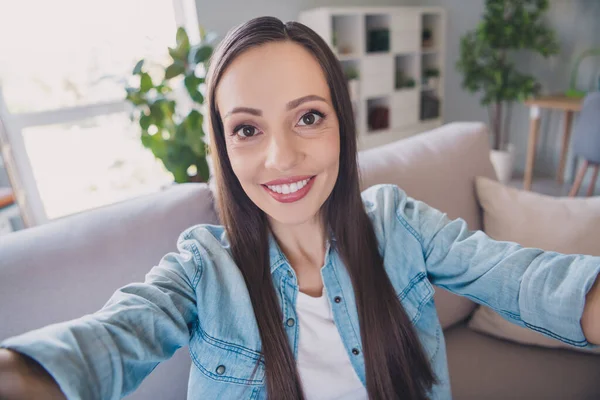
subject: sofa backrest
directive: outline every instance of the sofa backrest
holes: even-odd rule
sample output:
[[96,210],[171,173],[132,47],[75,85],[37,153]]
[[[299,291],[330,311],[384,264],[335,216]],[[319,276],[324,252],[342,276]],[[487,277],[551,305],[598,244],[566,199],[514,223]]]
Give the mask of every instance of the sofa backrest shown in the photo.
[[[478,123],[452,123],[418,135],[380,147],[361,152],[359,158],[363,188],[378,184],[389,183],[398,185],[410,196],[422,201],[448,214],[450,218],[463,218],[472,230],[482,229],[481,210],[476,199],[474,179],[478,175],[495,179],[495,174],[489,158],[489,138],[485,125]],[[465,319],[473,310],[476,304],[465,298],[454,295],[436,286],[435,301],[441,325],[445,328]]]

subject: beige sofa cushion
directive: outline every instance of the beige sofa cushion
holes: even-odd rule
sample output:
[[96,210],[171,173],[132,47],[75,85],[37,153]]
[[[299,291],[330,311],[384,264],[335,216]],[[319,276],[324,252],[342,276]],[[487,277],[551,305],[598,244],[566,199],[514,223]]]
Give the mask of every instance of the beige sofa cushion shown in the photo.
[[[359,157],[363,189],[376,184],[388,183],[398,185],[409,195],[447,213],[450,218],[464,218],[471,229],[481,229],[481,213],[474,192],[474,178],[478,175],[495,177],[489,157],[489,148],[488,135],[485,125],[477,123],[452,123],[430,131],[374,149],[360,152]],[[464,319],[471,314],[476,304],[463,297],[457,296],[435,286],[435,301],[438,314],[442,327],[446,328]]]
[[585,400],[600,399],[600,356],[562,349],[550,349],[537,346],[523,345],[476,332],[461,323],[444,332],[445,336],[449,370],[452,389],[452,399],[457,400]]
[[[476,188],[479,200],[484,210],[484,227],[487,234],[496,240],[513,241],[527,247],[532,247],[569,254],[588,254],[600,256],[599,240],[600,236],[600,197],[590,198],[562,198],[552,197],[508,187],[486,178],[481,177],[476,179]],[[468,326],[477,331],[521,343],[549,347],[560,347],[596,353],[600,354],[600,348],[592,350],[571,346],[545,336],[537,332],[512,324],[489,308],[482,306],[476,310]]]

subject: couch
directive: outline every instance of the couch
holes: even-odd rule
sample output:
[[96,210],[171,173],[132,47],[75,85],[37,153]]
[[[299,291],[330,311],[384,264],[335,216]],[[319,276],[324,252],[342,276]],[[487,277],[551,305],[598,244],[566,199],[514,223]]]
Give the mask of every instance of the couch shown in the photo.
[[[217,223],[211,192],[207,185],[190,183],[171,186],[161,192],[74,215],[0,238],[0,340],[51,323],[71,319],[98,310],[116,289],[132,281],[141,281],[148,270],[167,252],[176,250],[175,244],[179,233],[189,226],[200,223]],[[435,301],[446,338],[453,399],[600,399],[600,356],[565,350],[520,345],[486,336],[469,329],[466,322],[477,305],[436,287]],[[481,214],[473,184],[475,176],[495,177],[489,158],[488,136],[485,126],[477,123],[455,123],[377,148],[359,154],[363,187],[381,183],[392,183],[400,186],[410,195],[446,212],[451,217],[463,217],[472,229],[482,229]],[[185,399],[191,363],[187,351],[181,348],[173,357],[156,368],[129,399]]]

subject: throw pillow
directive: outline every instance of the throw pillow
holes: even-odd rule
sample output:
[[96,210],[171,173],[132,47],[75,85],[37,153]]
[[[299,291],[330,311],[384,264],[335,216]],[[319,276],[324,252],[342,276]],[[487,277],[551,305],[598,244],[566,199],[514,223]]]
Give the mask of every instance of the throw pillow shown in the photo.
[[[509,187],[487,178],[477,176],[476,181],[477,196],[484,212],[483,219],[484,230],[492,239],[516,242],[526,247],[532,247],[569,254],[587,254],[600,256],[598,241],[600,234],[600,197],[581,198],[553,197]],[[488,307],[481,306],[474,313],[468,325],[471,329],[497,337],[514,341],[523,344],[579,350],[600,354],[600,349],[589,350],[568,345],[529,329],[518,326],[506,320]]]

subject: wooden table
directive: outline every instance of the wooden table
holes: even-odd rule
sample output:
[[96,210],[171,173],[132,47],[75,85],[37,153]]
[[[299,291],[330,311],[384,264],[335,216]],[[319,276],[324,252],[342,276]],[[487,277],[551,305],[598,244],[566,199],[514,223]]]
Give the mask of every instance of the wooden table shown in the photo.
[[560,110],[564,112],[564,118],[562,144],[559,165],[557,175],[557,180],[561,185],[563,182],[567,153],[570,140],[572,122],[574,113],[580,111],[582,106],[583,98],[571,98],[561,94],[555,95],[543,96],[530,99],[524,102],[530,107],[530,124],[527,155],[526,165],[524,177],[524,190],[531,190],[535,157],[537,144],[539,133],[541,109]]

